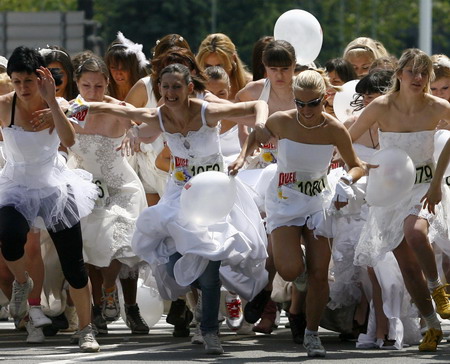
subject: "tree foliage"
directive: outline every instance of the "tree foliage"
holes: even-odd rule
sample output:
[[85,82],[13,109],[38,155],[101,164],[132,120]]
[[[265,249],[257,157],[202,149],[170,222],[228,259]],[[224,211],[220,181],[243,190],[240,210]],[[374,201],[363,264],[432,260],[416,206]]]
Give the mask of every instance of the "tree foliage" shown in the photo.
[[[156,40],[169,33],[177,33],[186,38],[195,52],[202,39],[211,32],[221,32],[229,35],[238,48],[239,54],[246,64],[250,64],[253,44],[262,36],[273,34],[273,27],[278,17],[287,10],[298,8],[312,13],[322,25],[324,37],[323,46],[317,61],[321,65],[331,58],[341,56],[346,44],[358,36],[367,36],[380,40],[394,56],[399,56],[404,49],[418,46],[419,0],[396,0],[394,8],[392,0],[282,0],[129,0],[94,0],[94,19],[102,23],[101,35],[107,45],[114,40],[118,30],[122,31],[127,38],[143,44],[145,53],[149,56]],[[433,52],[450,54],[450,2],[446,0],[433,0]],[[78,0],[0,0],[0,11],[61,11],[76,10]],[[215,3],[215,13],[212,11]]]
[[[324,39],[321,53],[317,60],[319,64],[323,64],[330,58],[341,56],[346,44],[358,36],[367,36],[380,40],[393,55],[399,56],[404,48],[418,47],[419,0],[396,0],[394,9],[392,0],[367,0],[363,2],[359,0],[285,0],[281,1],[267,0],[147,0],[96,0],[95,5],[96,17],[103,25],[102,34],[106,42],[111,42],[115,37],[116,32],[120,30],[130,39],[144,44],[146,54],[150,54],[150,49],[161,36],[170,33],[177,33],[186,37],[195,52],[205,36],[213,31],[227,33],[236,45],[240,56],[248,65],[251,60],[251,52],[254,42],[262,36],[273,34],[273,27],[278,17],[287,10],[298,8],[308,11],[317,17],[323,28]],[[450,54],[450,17],[450,3],[445,0],[433,0],[433,51]],[[215,23],[216,27],[212,30],[212,6],[215,1],[216,6]]]
[[27,12],[50,11],[72,11],[77,9],[77,0],[38,0],[40,1],[32,0],[0,0],[0,11],[8,11]]

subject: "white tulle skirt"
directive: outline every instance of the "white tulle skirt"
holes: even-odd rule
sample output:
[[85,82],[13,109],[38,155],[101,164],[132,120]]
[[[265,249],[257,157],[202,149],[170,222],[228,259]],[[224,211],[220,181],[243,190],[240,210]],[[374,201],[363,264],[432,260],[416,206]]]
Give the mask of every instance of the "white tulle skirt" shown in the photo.
[[[31,227],[36,227],[42,229],[50,229],[57,231],[70,227],[79,222],[81,218],[88,215],[92,210],[98,194],[97,187],[92,181],[92,175],[84,170],[78,169],[70,170],[56,155],[46,165],[35,168],[31,165],[19,167],[6,164],[0,175],[0,206],[12,206],[25,217]],[[20,182],[26,180],[26,185]]]

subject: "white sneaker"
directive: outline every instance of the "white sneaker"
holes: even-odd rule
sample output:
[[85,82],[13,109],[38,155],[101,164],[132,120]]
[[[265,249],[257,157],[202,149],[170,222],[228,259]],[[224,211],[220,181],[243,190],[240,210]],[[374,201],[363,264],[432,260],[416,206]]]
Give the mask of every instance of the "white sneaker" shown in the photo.
[[206,353],[209,354],[219,355],[224,353],[224,351],[221,345],[221,343],[217,333],[213,332],[209,332],[202,336],[203,337]]
[[243,321],[242,304],[240,299],[238,295],[227,294],[225,298],[225,303],[227,311],[226,323],[230,330],[234,331],[238,330],[242,325]]
[[246,321],[245,322],[245,318],[242,322],[241,326],[238,330],[234,331],[239,335],[256,335],[256,334],[253,330],[254,324],[251,324]]
[[86,327],[79,331],[79,339],[78,343],[80,348],[82,352],[98,352],[100,349],[99,345],[95,338],[91,324],[90,324],[86,326]]
[[9,305],[9,309],[10,313],[13,318],[20,318],[26,315],[28,303],[27,302],[28,296],[33,288],[33,280],[27,275],[29,274],[25,272],[27,279],[26,283],[20,284],[14,279],[11,299]]
[[191,343],[193,344],[197,344],[199,345],[204,344],[204,340],[200,329],[200,323],[197,323],[195,328],[193,337],[191,339]]
[[43,328],[41,327],[52,325],[52,322],[50,318],[46,316],[45,315],[42,310],[42,306],[31,306],[28,313],[30,321],[32,322],[34,327],[37,328]]
[[0,321],[8,321],[10,315],[9,312],[8,307],[4,306],[0,306]]
[[305,334],[304,337],[303,345],[304,347],[307,351],[308,357],[325,357],[326,353],[325,349],[324,348],[321,343],[321,341],[318,335],[310,334]]
[[28,335],[26,341],[28,343],[42,343],[45,341],[45,337],[42,328],[38,328],[34,326],[32,321],[28,321],[26,325],[26,329],[28,333]]

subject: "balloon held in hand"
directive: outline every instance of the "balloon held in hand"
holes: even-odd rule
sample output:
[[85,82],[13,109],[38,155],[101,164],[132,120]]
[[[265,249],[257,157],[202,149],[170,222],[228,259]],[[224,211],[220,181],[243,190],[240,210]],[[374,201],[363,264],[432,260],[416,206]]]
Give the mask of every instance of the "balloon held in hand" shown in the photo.
[[416,169],[411,159],[406,152],[396,147],[389,147],[380,150],[374,154],[370,163],[379,167],[370,169],[367,183],[366,198],[367,203],[373,206],[389,206],[397,203],[411,191],[414,185],[416,177]]
[[237,195],[235,179],[222,172],[208,171],[197,175],[190,179],[184,186],[182,191],[180,200],[181,212],[184,218],[193,223],[204,226],[209,226],[225,218],[230,212],[234,204]]

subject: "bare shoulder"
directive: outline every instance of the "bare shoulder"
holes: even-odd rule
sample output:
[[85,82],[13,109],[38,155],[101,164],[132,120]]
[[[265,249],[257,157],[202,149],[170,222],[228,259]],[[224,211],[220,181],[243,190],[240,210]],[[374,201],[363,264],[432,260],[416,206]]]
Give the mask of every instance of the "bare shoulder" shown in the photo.
[[292,125],[292,121],[295,117],[296,112],[293,110],[288,110],[286,111],[278,111],[272,114],[267,120],[266,125],[269,130],[275,135],[279,135],[283,134],[282,131],[287,129],[288,125]]
[[327,122],[327,126],[334,128],[342,129],[346,129],[346,128],[342,122],[337,119],[337,118],[330,114],[325,112],[322,113]]
[[265,79],[260,79],[262,80],[252,81],[250,82],[242,89],[236,94],[236,100],[239,101],[251,101],[259,99],[259,97],[263,89],[264,85]]
[[450,109],[450,103],[446,100],[442,98],[434,96],[430,94],[425,94],[426,100],[427,100],[427,104],[430,108],[434,109],[438,108],[438,110],[440,109],[444,110],[445,109]]

